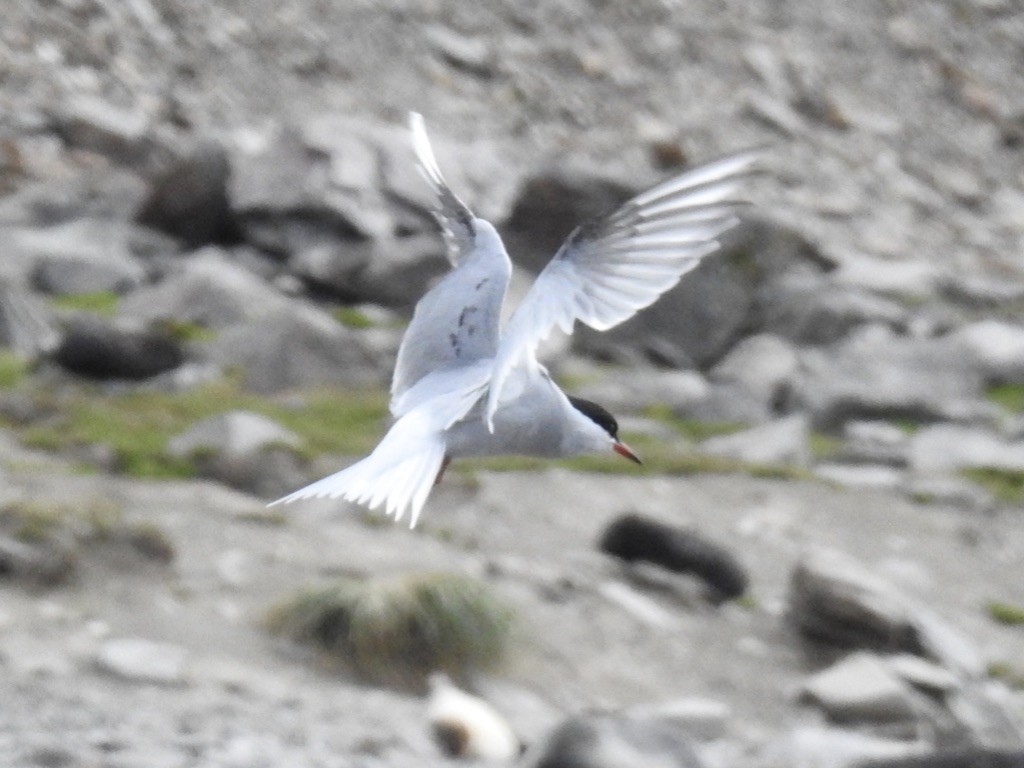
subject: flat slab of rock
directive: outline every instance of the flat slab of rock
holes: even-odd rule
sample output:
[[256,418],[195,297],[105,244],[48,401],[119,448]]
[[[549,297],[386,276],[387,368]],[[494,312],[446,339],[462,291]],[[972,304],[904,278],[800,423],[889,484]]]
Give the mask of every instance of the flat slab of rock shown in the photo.
[[802,695],[822,708],[833,721],[840,722],[862,721],[879,722],[901,721],[912,719],[915,713],[913,692],[907,684],[881,660],[872,654],[856,653],[811,677],[803,686]]
[[131,682],[167,685],[182,685],[185,681],[184,672],[187,650],[179,646],[140,638],[118,638],[109,640],[100,647],[95,658],[96,667],[104,672]]
[[302,442],[300,438],[271,419],[258,413],[236,410],[214,416],[199,422],[186,431],[174,437],[168,442],[167,451],[171,456],[184,457],[200,452],[211,453],[220,456],[234,458],[252,454],[266,447],[282,445],[296,447]]

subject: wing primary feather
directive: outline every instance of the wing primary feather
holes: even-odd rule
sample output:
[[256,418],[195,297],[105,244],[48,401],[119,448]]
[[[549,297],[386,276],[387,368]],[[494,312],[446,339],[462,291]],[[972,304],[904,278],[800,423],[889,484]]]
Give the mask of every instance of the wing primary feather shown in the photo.
[[702,257],[720,248],[717,238],[739,222],[738,212],[747,204],[737,196],[747,179],[758,173],[757,162],[763,153],[756,149],[728,156],[688,171],[635,196],[606,217],[588,222],[576,228],[540,275],[508,323],[496,355],[484,416],[493,432],[493,418],[512,367],[534,357],[538,345],[556,325],[569,332],[577,319],[600,331],[613,327],[654,302],[700,262]]

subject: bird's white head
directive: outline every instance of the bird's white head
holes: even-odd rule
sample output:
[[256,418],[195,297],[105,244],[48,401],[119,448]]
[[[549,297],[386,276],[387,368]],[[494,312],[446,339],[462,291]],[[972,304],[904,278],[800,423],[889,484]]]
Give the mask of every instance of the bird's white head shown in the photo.
[[638,464],[642,463],[635,453],[618,438],[618,422],[605,408],[589,400],[569,396],[569,401],[572,406],[570,417],[571,428],[567,432],[563,440],[563,455],[601,454],[612,451]]

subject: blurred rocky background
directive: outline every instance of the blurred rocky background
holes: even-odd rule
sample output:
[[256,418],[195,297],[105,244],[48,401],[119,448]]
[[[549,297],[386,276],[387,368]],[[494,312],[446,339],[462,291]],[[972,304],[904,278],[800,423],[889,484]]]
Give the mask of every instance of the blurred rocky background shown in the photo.
[[[457,760],[554,768],[808,768],[1024,766],[1024,57],[1024,10],[1016,0],[947,0],[787,3],[770,0],[559,0],[521,3],[132,0],[5,0],[0,37],[0,752],[9,766],[442,766]],[[386,427],[386,389],[396,350],[414,303],[446,265],[404,128],[408,110],[425,114],[445,176],[473,209],[500,225],[517,266],[511,294],[519,297],[573,225],[688,164],[763,145],[770,173],[750,186],[753,214],[704,265],[650,310],[606,335],[585,331],[547,345],[551,370],[570,391],[607,404],[647,463],[493,461],[453,466],[414,532],[347,505],[321,502],[267,511],[264,503],[367,452]]]

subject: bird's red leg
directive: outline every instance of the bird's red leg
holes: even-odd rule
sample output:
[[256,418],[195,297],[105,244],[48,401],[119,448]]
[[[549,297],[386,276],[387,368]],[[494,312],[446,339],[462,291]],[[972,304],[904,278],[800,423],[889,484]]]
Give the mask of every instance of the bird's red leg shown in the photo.
[[451,461],[451,457],[446,455],[443,460],[443,462],[434,482],[435,486],[439,484],[441,481],[445,472]]

